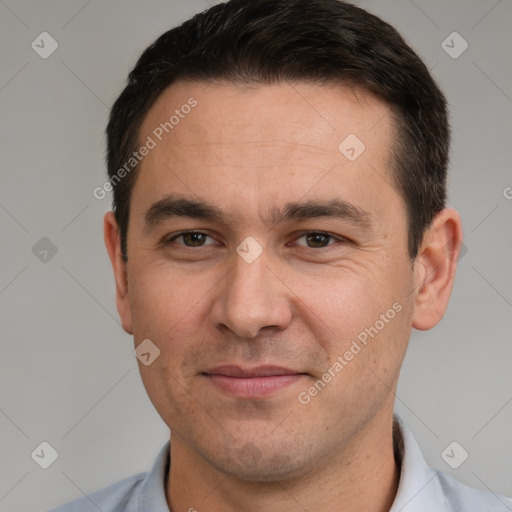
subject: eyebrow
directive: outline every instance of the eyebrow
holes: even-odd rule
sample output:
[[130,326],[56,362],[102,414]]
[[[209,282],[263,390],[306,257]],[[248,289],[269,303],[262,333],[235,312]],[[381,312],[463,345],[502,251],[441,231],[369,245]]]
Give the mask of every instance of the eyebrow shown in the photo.
[[[342,199],[336,198],[327,201],[311,200],[304,202],[287,202],[283,208],[273,207],[265,220],[269,224],[273,225],[286,222],[301,221],[319,218],[329,218],[345,220],[358,226],[368,228],[373,225],[370,213]],[[216,206],[205,201],[197,201],[182,196],[168,195],[151,205],[144,215],[145,223],[148,228],[152,227],[164,221],[174,217],[186,217],[213,221],[226,224],[235,220],[234,216],[227,213]]]

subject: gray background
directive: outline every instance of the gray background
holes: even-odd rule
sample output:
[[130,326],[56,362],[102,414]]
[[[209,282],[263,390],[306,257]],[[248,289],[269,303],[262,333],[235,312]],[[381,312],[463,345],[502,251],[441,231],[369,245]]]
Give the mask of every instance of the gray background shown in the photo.
[[[0,426],[1,448],[0,511],[34,511],[49,508],[149,468],[169,431],[155,412],[139,379],[132,339],[119,326],[114,299],[114,282],[102,237],[102,216],[109,208],[110,197],[96,201],[91,191],[105,182],[104,133],[109,107],[121,90],[127,74],[142,50],[164,31],[209,6],[206,0],[168,1],[26,1],[0,0],[0,90],[2,155],[1,159],[0,220],[2,227],[0,293],[2,330]],[[397,409],[412,428],[429,463],[474,486],[512,496],[512,365],[511,330],[512,289],[510,216],[512,207],[511,142],[512,89],[511,54],[512,1],[508,0],[433,0],[358,1],[396,26],[426,62],[448,97],[452,112],[453,140],[449,203],[460,211],[463,219],[467,252],[461,259],[452,300],[445,318],[435,330],[413,334],[397,393]],[[452,471],[439,455],[454,439],[469,452],[469,458],[457,469]],[[45,471],[32,460],[31,452],[44,440],[58,450],[58,459]],[[48,31],[60,46],[48,59],[42,59],[30,46],[42,31]],[[469,48],[455,60],[440,45],[455,30],[468,42]],[[58,252],[45,257],[33,248],[43,236],[51,240]],[[449,44],[460,50],[460,40],[453,42]]]

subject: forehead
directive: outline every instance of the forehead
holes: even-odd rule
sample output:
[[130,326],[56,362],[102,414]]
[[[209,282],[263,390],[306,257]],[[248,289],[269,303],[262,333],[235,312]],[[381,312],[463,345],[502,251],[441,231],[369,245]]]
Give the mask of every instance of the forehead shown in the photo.
[[[316,85],[307,83],[293,84],[289,83],[262,85],[241,85],[230,83],[186,83],[178,82],[165,89],[155,102],[143,121],[140,131],[142,137],[155,132],[157,138],[171,135],[176,143],[193,143],[193,139],[199,139],[203,142],[220,143],[278,141],[284,142],[286,136],[293,137],[293,142],[318,150],[337,151],[338,145],[345,136],[355,131],[367,145],[389,137],[392,127],[391,107],[372,94],[360,88],[339,84]],[[195,107],[187,108],[189,103],[195,103]]]
[[376,187],[391,189],[383,194],[395,194],[389,169],[390,151],[394,130],[389,106],[372,95],[360,89],[341,85],[281,84],[249,87],[223,83],[175,83],[163,92],[149,111],[140,128],[139,139],[140,145],[151,139],[153,147],[140,163],[134,194],[154,200],[175,192],[203,198],[216,197],[218,203],[229,203],[229,198],[237,198],[237,207],[259,203],[259,211],[264,203],[283,204],[289,199],[296,200],[305,195],[312,199],[330,194],[331,198],[345,192],[353,195],[358,188],[359,200],[370,204]]

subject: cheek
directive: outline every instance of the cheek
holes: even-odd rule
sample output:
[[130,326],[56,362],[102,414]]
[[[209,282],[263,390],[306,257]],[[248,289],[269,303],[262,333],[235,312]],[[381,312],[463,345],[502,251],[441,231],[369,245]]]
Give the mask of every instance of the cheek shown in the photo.
[[[344,267],[332,269],[329,276],[315,277],[299,280],[295,279],[293,287],[297,296],[317,318],[316,323],[322,324],[341,340],[356,336],[366,328],[374,325],[379,319],[380,315],[390,311],[385,320],[389,317],[393,317],[396,312],[393,308],[393,304],[398,303],[403,307],[406,286],[402,280],[397,277],[399,273],[376,265],[351,262]],[[315,316],[311,315],[312,321]]]
[[[330,388],[333,401],[345,401],[348,395],[355,400],[354,404],[376,393],[376,388],[382,388],[381,398],[393,386],[398,374],[410,334],[413,309],[413,298],[410,292],[412,273],[407,274],[408,262],[397,262],[396,269],[383,258],[379,264],[355,265],[339,270],[337,278],[326,281],[324,287],[319,287],[313,278],[309,284],[314,293],[307,294],[307,286],[303,286],[304,301],[310,311],[309,318],[314,344],[323,346],[326,356],[326,372],[336,375]],[[310,349],[316,350],[313,344]]]
[[168,267],[165,263],[156,265],[142,262],[134,267],[128,277],[130,285],[129,290],[133,321],[134,335],[136,340],[146,337],[165,338],[169,336],[177,337],[180,331],[196,327],[198,323],[190,320],[203,309],[206,297],[211,286],[206,279],[200,279],[193,273],[184,274]]
[[128,276],[129,282],[130,303],[132,311],[134,338],[136,346],[147,338],[158,347],[159,355],[152,363],[147,366],[139,362],[139,369],[142,381],[148,395],[156,409],[168,425],[183,412],[180,408],[187,400],[187,394],[184,390],[188,383],[181,364],[191,350],[195,350],[193,341],[200,339],[200,331],[202,323],[198,318],[204,313],[205,302],[201,300],[211,287],[196,277],[183,276],[165,264],[156,264],[141,260],[137,262],[133,257],[131,271]]

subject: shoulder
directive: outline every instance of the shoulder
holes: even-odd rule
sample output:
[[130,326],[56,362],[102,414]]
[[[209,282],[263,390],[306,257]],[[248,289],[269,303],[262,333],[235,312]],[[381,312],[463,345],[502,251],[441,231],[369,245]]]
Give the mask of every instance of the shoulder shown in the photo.
[[512,499],[495,493],[491,491],[476,489],[464,484],[447,474],[437,470],[436,474],[438,482],[447,503],[450,507],[449,510],[460,511],[458,510],[471,511],[502,512],[508,512],[512,511]]
[[446,473],[428,466],[412,433],[403,420],[395,414],[393,436],[395,456],[400,466],[400,477],[398,491],[391,512],[462,512],[512,512],[512,499],[497,494],[489,490],[479,490],[462,483]]
[[138,503],[142,485],[148,476],[148,472],[135,475],[127,478],[102,489],[53,509],[47,512],[98,512],[99,509],[103,512],[134,512],[139,510]]
[[153,512],[169,512],[165,494],[165,485],[170,465],[170,444],[168,440],[158,454],[150,472],[139,473],[102,489],[61,506],[47,512],[99,512],[138,512],[142,510],[147,510]]

